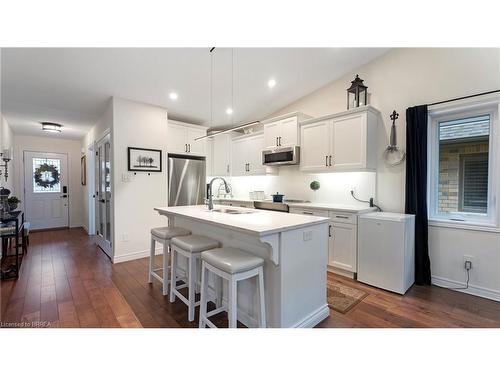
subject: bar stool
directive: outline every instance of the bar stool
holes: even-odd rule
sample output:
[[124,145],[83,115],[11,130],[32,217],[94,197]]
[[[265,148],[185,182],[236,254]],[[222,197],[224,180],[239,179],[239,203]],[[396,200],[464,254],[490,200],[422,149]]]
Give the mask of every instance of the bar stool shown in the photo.
[[[195,295],[196,283],[198,283],[196,268],[197,262],[200,258],[200,253],[210,249],[219,248],[219,242],[211,238],[199,235],[189,235],[191,236],[177,237],[172,239],[171,244],[171,272],[170,295],[170,302],[174,302],[176,296],[188,306],[188,321],[194,321],[195,307],[199,305],[199,302],[195,302]],[[181,255],[188,259],[188,280],[187,284],[177,286],[175,281],[177,277],[178,261],[178,255]],[[187,299],[178,291],[188,286],[188,297]]]
[[[170,243],[172,238],[179,236],[186,236],[192,234],[189,230],[183,228],[173,227],[160,227],[151,229],[151,245],[150,250],[149,273],[149,283],[153,283],[153,277],[162,283],[163,295],[168,295],[168,286],[169,280],[168,269],[170,268],[168,264],[169,259],[168,254],[170,251]],[[163,267],[155,269],[154,266],[155,250],[156,246],[155,242],[160,242],[163,246]],[[162,278],[155,272],[162,271]]]
[[[265,296],[263,267],[264,261],[263,259],[236,248],[226,247],[202,252],[201,288],[200,311],[199,327],[203,328],[207,325],[213,328],[217,328],[208,318],[223,311],[228,312],[229,328],[237,328],[237,282],[243,280],[258,276],[258,289],[260,304],[259,321],[259,325],[262,329],[266,327]],[[207,313],[208,271],[212,272],[221,278],[228,281],[228,301],[227,306],[220,307]]]

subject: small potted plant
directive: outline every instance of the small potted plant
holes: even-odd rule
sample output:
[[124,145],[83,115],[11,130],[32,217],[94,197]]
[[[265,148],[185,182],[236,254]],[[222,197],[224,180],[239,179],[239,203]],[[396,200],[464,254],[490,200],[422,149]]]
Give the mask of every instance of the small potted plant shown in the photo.
[[13,211],[17,208],[19,203],[21,203],[21,201],[15,196],[11,196],[8,198],[8,202],[10,210]]

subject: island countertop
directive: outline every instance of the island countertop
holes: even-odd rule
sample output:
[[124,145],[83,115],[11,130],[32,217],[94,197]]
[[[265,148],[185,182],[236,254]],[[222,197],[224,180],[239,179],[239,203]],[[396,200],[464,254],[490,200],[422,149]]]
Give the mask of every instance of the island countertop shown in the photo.
[[[231,207],[231,209],[242,211],[248,213],[232,214],[214,211],[209,211],[205,205],[191,206],[158,207],[153,208],[162,215],[183,217],[202,222],[206,222],[211,224],[244,232],[260,236],[272,234],[323,223],[327,223],[330,220],[326,217],[310,216],[246,208],[237,208]],[[214,209],[227,209],[227,206],[214,205]]]

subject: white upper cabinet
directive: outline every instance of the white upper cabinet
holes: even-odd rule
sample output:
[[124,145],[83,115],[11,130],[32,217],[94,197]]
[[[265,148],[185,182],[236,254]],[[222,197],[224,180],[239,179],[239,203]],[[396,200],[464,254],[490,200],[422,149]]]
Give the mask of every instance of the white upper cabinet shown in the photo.
[[280,121],[280,126],[281,132],[279,142],[280,147],[290,147],[294,146],[299,145],[299,136],[298,121],[296,115],[294,117]]
[[212,143],[212,161],[213,165],[212,170],[212,176],[229,176],[231,172],[231,154],[232,156],[231,144],[232,134],[228,133],[229,134],[223,134],[216,136],[211,139]]
[[207,128],[175,121],[169,121],[168,129],[167,148],[169,153],[188,154],[203,156],[205,156],[207,151],[206,148],[206,139],[195,141],[196,138],[206,135]]
[[263,151],[265,141],[263,133],[247,136],[237,137],[232,140],[232,161],[231,170],[233,176],[256,175],[263,175],[276,173],[274,168],[263,166],[262,163],[262,149]]
[[328,167],[328,156],[330,148],[330,122],[326,120],[304,125],[301,128],[301,141],[302,139],[301,154],[300,169],[304,171],[316,171]]
[[213,173],[214,168],[213,157],[213,139],[209,138],[206,141],[206,176],[214,176],[214,171]]
[[299,132],[298,124],[300,120],[304,120],[311,117],[298,112],[271,119],[264,121],[264,149],[274,149],[282,147],[290,147],[300,145]]
[[266,124],[264,126],[264,143],[265,149],[274,149],[278,147],[279,145],[279,137],[281,132],[280,125],[279,127],[280,123],[281,122],[277,121],[272,123]]
[[205,136],[207,132],[206,128],[187,128],[187,135],[188,153],[202,156],[206,155],[206,139],[196,140],[197,138]]
[[365,106],[334,115],[326,116],[318,119],[303,121],[300,126],[301,142],[301,162],[300,169],[304,171],[331,171],[348,171],[375,170],[377,161],[376,148],[377,141],[376,136],[379,112],[370,106]]

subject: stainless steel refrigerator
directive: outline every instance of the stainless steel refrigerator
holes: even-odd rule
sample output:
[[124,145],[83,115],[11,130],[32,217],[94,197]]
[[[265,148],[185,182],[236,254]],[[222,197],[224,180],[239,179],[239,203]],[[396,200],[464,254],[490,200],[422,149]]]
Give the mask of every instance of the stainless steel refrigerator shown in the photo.
[[172,154],[168,154],[168,206],[200,205],[204,204],[206,185],[206,162],[205,157],[186,155]]

